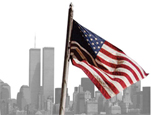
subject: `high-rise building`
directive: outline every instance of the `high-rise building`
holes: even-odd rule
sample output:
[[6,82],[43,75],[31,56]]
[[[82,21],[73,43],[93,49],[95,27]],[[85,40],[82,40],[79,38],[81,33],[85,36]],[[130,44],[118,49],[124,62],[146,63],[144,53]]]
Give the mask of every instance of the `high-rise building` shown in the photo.
[[[0,82],[0,99],[1,99],[2,87],[2,86],[4,83],[1,79]],[[1,105],[1,101],[0,103]]]
[[88,102],[87,100],[86,107],[86,113],[89,114],[93,114],[97,115],[98,113],[98,102],[93,100],[89,100]]
[[[98,113],[105,112],[105,104],[106,100],[104,96],[100,93],[101,94],[97,97],[98,99],[97,98],[98,101]],[[100,92],[100,91],[99,90],[99,92]]]
[[46,101],[46,113],[50,115],[53,115],[53,105],[52,98],[48,97]]
[[88,78],[81,78],[81,85],[83,88],[84,93],[86,91],[90,91],[91,93],[91,97],[94,98],[94,85],[90,79]]
[[6,100],[7,100],[11,98],[11,94],[10,87],[7,83],[4,83],[0,86],[2,86],[1,93],[1,99]]
[[26,104],[30,104],[31,103],[30,92],[29,86],[25,85],[23,85],[20,90],[20,92],[24,93],[23,94],[23,98],[26,100]]
[[[55,104],[60,104],[61,94],[61,88],[55,88]],[[68,107],[69,105],[70,100],[70,96],[68,94],[68,87],[66,91],[67,92],[66,95],[66,101],[65,105],[66,103],[65,107]]]
[[8,109],[9,111],[8,105],[9,103],[8,102],[11,97],[10,94],[10,86],[6,83],[4,83],[0,81],[0,111],[1,115],[5,115],[9,113]]
[[24,110],[27,105],[31,103],[30,92],[30,90],[28,86],[24,85],[20,88],[20,92],[18,92],[17,97],[17,105],[19,109],[20,110]]
[[22,110],[22,92],[18,92],[17,95],[17,106],[19,110]]
[[3,115],[7,115],[8,113],[8,102],[4,100],[2,100],[1,105],[1,109],[0,114]]
[[151,87],[143,87],[143,104],[142,113],[145,114],[150,114],[150,97]]
[[40,86],[39,98],[38,103],[38,109],[40,110],[44,110],[45,108],[44,97],[43,92],[43,88],[44,87]]
[[136,108],[137,100],[136,102],[137,98],[138,91],[139,93],[141,90],[141,81],[140,81],[136,82],[136,83],[131,85],[130,87],[131,91],[130,93],[131,97],[131,100],[134,106],[132,107]]
[[59,104],[60,103],[61,93],[61,88],[55,88],[55,104]]
[[40,59],[41,60],[40,56],[41,52],[40,54],[40,49],[30,49],[29,52],[29,84],[31,99],[31,103],[34,107],[34,108],[38,109],[38,96],[40,89],[40,68],[41,66],[40,61],[41,63]]
[[86,113],[86,108],[85,97],[85,93],[83,92],[79,93],[78,92],[77,98],[77,102],[76,107],[77,105],[75,113],[78,114]]
[[54,102],[54,48],[50,47],[46,47],[44,48],[43,49],[43,92],[45,99],[45,100],[49,97],[51,97],[53,102]]

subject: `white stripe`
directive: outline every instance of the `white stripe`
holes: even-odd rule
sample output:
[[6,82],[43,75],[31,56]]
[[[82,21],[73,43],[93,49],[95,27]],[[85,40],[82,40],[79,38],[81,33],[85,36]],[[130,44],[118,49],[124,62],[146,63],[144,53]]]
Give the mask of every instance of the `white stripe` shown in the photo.
[[123,89],[123,88],[119,82],[112,80],[105,74],[97,68],[96,68],[104,77],[116,87],[119,91],[119,92],[124,90]]
[[[126,77],[119,75],[114,75],[108,74],[110,77],[115,78],[120,78],[120,79],[124,81],[122,82],[126,82],[125,83],[128,87],[130,83],[129,81]],[[95,59],[97,63],[108,69],[109,71],[113,72],[119,70],[114,68],[113,68],[107,65],[106,65],[98,60],[99,59]],[[123,70],[122,72],[121,68],[122,69],[121,67],[120,71],[121,72],[127,73],[130,77],[132,75],[133,76],[132,81],[135,82],[136,82],[136,80],[134,76],[133,75],[129,70],[125,71]],[[127,72],[128,71],[128,74]]]
[[116,71],[118,72],[122,72],[127,73],[130,77],[132,79],[133,83],[136,83],[137,81],[133,75],[130,71],[124,68],[117,68]]
[[104,44],[103,43],[102,48],[105,49],[107,51],[112,53],[113,55],[118,56],[124,56],[125,58],[125,55],[119,52],[118,52],[115,50],[109,47],[108,45]]
[[106,65],[100,61],[99,60],[97,57],[95,60],[97,64],[101,65],[107,69],[108,70],[112,72],[116,69]]
[[127,78],[124,76],[118,75],[120,76],[116,75],[106,74],[112,78],[116,78],[120,79],[125,83],[127,87],[131,85]]
[[[138,68],[141,72],[144,78],[145,77],[147,76],[145,75],[144,72],[139,64],[134,61],[134,60],[127,56],[127,58],[133,62]],[[140,74],[141,79],[139,80],[143,79],[142,78]]]
[[[110,63],[117,64],[117,65],[122,64],[129,66],[133,71],[134,69],[134,71],[141,81],[142,78],[140,74],[136,68],[129,62],[126,60],[122,60],[118,61],[109,57],[101,52],[99,52],[98,55],[99,57],[105,60]],[[109,71],[113,72],[116,68],[114,68],[114,69],[108,66],[109,67],[107,67]],[[104,65],[105,65],[105,64],[104,63]]]
[[110,88],[104,81],[100,76],[99,78],[99,75],[90,67],[85,63],[83,62],[81,62],[74,58],[74,61],[78,64],[79,64],[85,68],[87,68],[89,71],[95,78],[103,87],[111,97],[115,96],[115,94]]
[[[120,69],[118,68],[114,69],[114,71],[117,71],[118,73],[118,70],[121,72],[127,73],[131,78],[134,84],[136,81],[135,76],[132,75],[134,74],[130,73],[132,72],[127,69],[120,67]],[[116,62],[114,61],[118,62],[117,61],[111,58],[100,52],[99,52],[97,56],[105,60],[110,63],[117,64],[112,62]],[[113,72],[113,69],[114,68],[112,68],[108,66],[103,63],[101,64],[106,66],[104,67],[107,67],[110,72]],[[131,65],[131,64],[130,63],[130,65]],[[128,64],[128,66],[129,66],[129,65]]]
[[[145,75],[141,67],[140,68],[140,64],[139,66],[136,62],[126,55],[115,50],[111,48],[105,44],[103,44],[102,48],[116,56],[121,56],[125,57],[134,63],[139,69],[144,77],[145,77]],[[142,78],[141,77],[141,79],[142,79]]]
[[120,61],[113,59],[109,57],[103,53],[102,52],[98,52],[97,56],[98,56],[106,61],[110,63],[117,64],[115,65],[122,63],[122,61]]

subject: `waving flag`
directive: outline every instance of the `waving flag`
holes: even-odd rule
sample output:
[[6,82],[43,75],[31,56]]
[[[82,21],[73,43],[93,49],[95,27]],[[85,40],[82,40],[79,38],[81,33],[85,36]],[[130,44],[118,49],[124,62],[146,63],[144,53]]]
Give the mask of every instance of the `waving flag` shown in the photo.
[[74,20],[73,21],[73,25],[71,39],[71,52],[70,52],[72,64],[82,69],[87,75],[91,80],[104,96],[107,99],[111,98],[131,85],[144,78],[148,75],[138,64],[129,57],[121,50],[102,38],[97,35],[84,27],[78,23]]

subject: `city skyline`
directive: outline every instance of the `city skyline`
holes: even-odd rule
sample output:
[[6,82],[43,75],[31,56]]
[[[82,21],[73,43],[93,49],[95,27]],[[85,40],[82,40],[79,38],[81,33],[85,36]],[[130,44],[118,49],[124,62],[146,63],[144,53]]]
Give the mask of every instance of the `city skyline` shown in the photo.
[[[151,33],[150,35],[151,27],[151,18],[149,14],[151,13],[151,1],[122,1],[118,0],[114,2],[110,0],[110,2],[97,0],[95,1],[88,1],[84,0],[79,2],[75,0],[60,1],[39,1],[35,0],[29,1],[19,1],[14,0],[9,2],[5,1],[0,1],[0,16],[1,14],[0,23],[0,39],[1,37],[0,48],[1,55],[0,60],[1,64],[0,69],[0,79],[9,84],[12,88],[12,94],[11,96],[15,98],[19,89],[22,84],[28,85],[29,81],[28,77],[29,75],[29,54],[28,49],[35,47],[34,42],[36,35],[36,48],[51,47],[55,48],[55,68],[54,75],[55,73],[55,87],[60,87],[62,82],[63,61],[64,55],[64,50],[66,38],[67,21],[68,9],[71,2],[73,3],[73,18],[84,26],[121,49],[129,56],[137,62],[148,73],[150,73],[151,55],[149,54],[151,47],[150,43]],[[87,77],[82,71],[77,68],[73,67],[70,62],[69,69],[68,86],[70,86],[69,90],[69,94],[73,91],[73,87],[77,84],[75,83],[80,83],[80,77]],[[150,82],[151,78],[150,74],[146,78],[142,80],[142,86],[151,86]],[[16,83],[16,78],[20,82]]]
[[[33,48],[29,49],[29,86],[25,85],[21,86],[19,91],[18,91],[16,99],[11,99],[11,86],[3,81],[0,82],[0,111],[1,115],[11,114],[15,115],[19,115],[23,114],[28,115],[41,114],[46,115],[48,114],[53,115],[59,113],[59,106],[61,94],[61,88],[55,88],[54,85],[54,47],[44,47],[42,53],[41,49]],[[110,99],[106,100],[100,92],[94,90],[94,85],[89,78],[82,77],[80,80],[82,82],[79,84],[77,83],[71,96],[68,93],[68,88],[67,90],[65,111],[69,114],[83,114],[81,113],[90,114],[99,114],[103,113],[108,114],[116,114],[114,113],[123,114],[127,114],[131,115],[132,113],[137,114],[150,114],[150,98],[151,87],[143,87],[143,89],[141,92],[141,80],[127,88],[123,91],[123,95],[120,93],[114,97]],[[43,84],[41,85],[39,84],[43,78]],[[44,74],[40,74],[42,70]],[[70,98],[73,97],[73,100]],[[55,103],[54,101],[55,98]]]
[[[0,45],[0,50],[1,54],[0,59],[0,99],[1,115],[6,115],[6,113],[16,113],[18,115],[25,113],[25,115],[29,113],[43,113],[52,115],[52,111],[59,112],[59,103],[54,104],[54,97],[50,96],[44,101],[43,80],[43,47],[52,47],[55,49],[54,58],[54,84],[52,83],[53,90],[51,94],[55,95],[55,88],[61,88],[63,68],[64,52],[66,37],[68,8],[71,1],[73,4],[73,18],[86,27],[103,38],[117,46],[133,59],[149,74],[145,79],[141,80],[140,85],[132,85],[136,87],[130,87],[121,93],[110,100],[106,100],[95,87],[95,98],[91,98],[90,94],[91,91],[84,92],[81,83],[81,78],[87,78],[87,76],[79,69],[69,64],[68,87],[68,91],[66,103],[66,112],[69,114],[73,112],[76,113],[92,113],[94,114],[102,112],[101,114],[115,112],[124,113],[128,112],[141,113],[150,112],[148,107],[150,107],[149,100],[151,88],[151,77],[150,73],[151,61],[151,55],[149,54],[151,47],[150,43],[151,33],[150,35],[151,27],[151,16],[149,15],[151,12],[151,1],[123,1],[119,0],[115,1],[99,1],[101,0],[91,1],[84,0],[82,1],[72,0],[60,1],[62,0],[52,1],[36,1],[38,0],[26,1],[11,0],[7,1],[0,1],[0,36],[1,40]],[[41,54],[35,54],[40,57],[33,61],[33,66],[30,67],[29,60],[32,60],[30,56],[29,49],[40,49]],[[33,79],[29,79],[34,77],[34,71],[32,71],[30,75],[30,70],[36,70],[37,67],[40,71],[35,72],[38,77],[36,86],[32,84]],[[35,93],[30,90],[31,85],[33,88],[38,87]],[[35,94],[39,98],[33,98],[31,101],[31,93]],[[71,100],[78,100],[77,104],[70,101]],[[33,105],[31,104],[36,104],[36,111]],[[56,95],[60,93],[60,89],[58,89],[58,93]],[[36,66],[40,61],[40,65]]]
[[[38,79],[38,83],[37,85],[39,84],[39,89],[37,89],[38,92],[35,94],[35,91],[31,91],[34,95],[37,95],[39,91],[41,86],[44,86],[42,85],[47,86],[44,83],[44,74],[46,70],[46,74],[50,74],[48,75],[45,76],[49,76],[54,76],[55,75],[54,72],[53,73],[52,71],[52,75],[51,74],[49,71],[49,70],[54,71],[54,66],[55,68],[54,61],[55,60],[54,57],[55,59],[54,54],[55,54],[54,51],[54,47],[43,47],[42,49],[44,50],[41,50],[41,48],[30,48],[29,51],[29,55],[30,53],[29,57],[31,57],[29,58],[29,85],[27,84],[22,84],[19,88],[19,89],[23,86],[29,86],[30,88],[30,84],[33,84],[31,83],[30,82],[30,75],[31,71],[30,66],[31,65],[33,66],[34,64],[34,70],[31,70],[34,72],[31,74],[35,74],[35,71],[35,69],[37,69],[37,65],[38,63],[38,70],[37,70],[36,71],[39,73],[36,73],[37,74],[36,77],[39,76]],[[46,61],[44,61],[44,57],[49,63],[49,64],[53,64],[53,66],[52,67],[48,65]],[[94,87],[94,91],[97,91],[98,90],[94,84],[92,82],[92,84]],[[52,55],[47,54],[48,52],[51,53],[52,51],[53,58],[50,56]],[[141,88],[140,86],[140,88],[139,90],[142,91],[142,88],[145,86],[141,86],[142,85],[140,84]],[[31,62],[30,58],[32,58],[32,59],[34,63],[32,64],[30,64],[31,63],[30,60]],[[54,85],[51,86],[54,87],[55,88],[59,88],[61,87],[56,87],[52,86],[55,85],[56,84],[51,83]],[[86,76],[81,79],[87,79],[88,77]],[[17,98],[17,95],[18,91],[16,94],[16,97],[12,97],[15,99]],[[69,93],[70,95],[73,94],[74,91]],[[56,80],[53,79],[53,80],[50,79],[51,82]],[[82,81],[85,81],[83,80],[80,81],[82,85]],[[45,69],[45,66],[44,65],[46,64],[47,65]],[[49,79],[46,79],[46,81],[49,81]],[[141,81],[137,82],[137,84],[142,82],[139,82]],[[34,59],[39,59],[37,61]],[[33,99],[35,99],[34,97],[36,96],[33,96]],[[34,56],[30,56],[32,54]],[[53,92],[53,96],[55,95]],[[50,60],[53,59],[51,60],[53,61],[48,61]],[[48,93],[47,91],[44,92]],[[74,88],[75,87],[71,88],[74,89]],[[9,94],[12,95],[12,93]],[[31,53],[34,52],[36,53]],[[36,87],[37,87],[37,86],[33,86]],[[49,68],[48,70],[47,68],[48,68]],[[2,79],[1,81],[3,81]],[[70,87],[69,89],[71,89]],[[93,95],[92,97],[94,97]],[[38,58],[37,57],[38,55]],[[71,98],[72,100],[72,97]]]
[[[98,91],[94,91],[95,95],[93,98],[91,93],[91,89],[86,91],[83,90],[82,84],[76,84],[80,86],[74,88],[74,94],[73,92],[74,99],[72,102],[70,99],[71,95],[70,97],[67,92],[66,108],[66,112],[74,115],[75,114],[79,114],[83,113],[90,114],[104,113],[104,112],[108,114],[118,113],[122,115],[122,114],[126,113],[129,115],[139,113],[148,115],[150,112],[150,98],[151,87],[143,87],[143,91],[140,91],[140,87],[141,81],[132,85],[124,90],[124,91],[123,95],[117,95],[113,98],[106,100],[104,96]],[[0,90],[1,95],[0,100],[4,100],[0,102],[1,115],[6,115],[6,113],[10,113],[11,114],[15,110],[13,109],[18,110],[19,113],[17,114],[19,115],[23,113],[27,115],[33,115],[36,113],[41,112],[39,113],[44,112],[43,115],[45,115],[48,113],[52,114],[50,115],[56,114],[54,115],[58,114],[59,110],[58,105],[60,101],[56,96],[60,96],[61,92],[61,88],[55,88],[56,92],[55,97],[58,99],[54,104],[53,102],[53,98],[48,98],[46,102],[47,102],[47,105],[41,103],[45,100],[39,100],[38,103],[38,109],[34,110],[32,105],[31,107],[30,102],[30,94],[29,87],[24,85],[20,87],[20,91],[18,94],[16,101],[14,99],[10,99],[9,96],[10,88],[8,84],[4,83],[1,82],[0,89],[4,87],[9,91],[4,90]],[[83,79],[88,80],[90,79],[88,78],[81,78],[81,82]],[[7,112],[7,103],[9,104],[8,108],[9,108]],[[83,82],[85,86],[87,82]],[[13,104],[15,104],[16,102],[17,106]],[[28,105],[27,109],[26,105]],[[17,107],[16,109],[13,107]],[[55,109],[51,108],[55,107]],[[41,94],[38,95],[41,96]],[[128,105],[128,106],[125,105],[129,104]]]

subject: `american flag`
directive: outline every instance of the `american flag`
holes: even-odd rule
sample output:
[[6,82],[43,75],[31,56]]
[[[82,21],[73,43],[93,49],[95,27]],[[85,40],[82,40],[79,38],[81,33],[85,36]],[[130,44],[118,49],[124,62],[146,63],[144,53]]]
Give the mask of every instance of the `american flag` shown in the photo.
[[126,88],[140,80],[144,78],[148,75],[138,64],[129,57],[121,50],[107,41],[97,35],[84,27],[74,20],[73,21],[73,27],[72,29],[70,53],[72,64],[82,69],[85,73],[95,85],[104,96],[107,99],[109,99],[125,89]]

